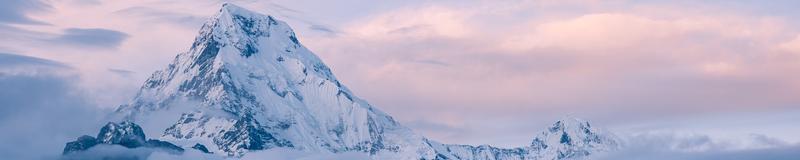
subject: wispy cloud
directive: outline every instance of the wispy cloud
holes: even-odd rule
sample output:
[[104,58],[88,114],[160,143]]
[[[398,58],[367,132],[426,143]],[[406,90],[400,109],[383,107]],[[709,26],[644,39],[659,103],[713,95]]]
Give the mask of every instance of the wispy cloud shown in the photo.
[[164,24],[175,24],[182,27],[186,27],[188,29],[198,29],[207,18],[202,16],[194,15],[189,13],[185,13],[154,8],[150,7],[141,6],[131,7],[119,10],[113,13],[143,19],[146,23],[151,23],[155,25]]
[[121,76],[127,77],[132,75],[133,74],[137,73],[132,71],[121,69],[115,69],[111,68],[107,70],[110,72],[115,73]]
[[32,18],[27,14],[45,11],[51,9],[50,6],[43,2],[38,0],[5,0],[1,6],[0,4],[0,23],[23,24],[33,24],[37,25],[48,24],[46,23]]
[[442,66],[450,66],[450,64],[448,64],[448,63],[436,60],[426,59],[427,60],[422,60],[414,61],[419,63],[428,64]]
[[20,67],[37,66],[41,67],[60,68],[72,68],[67,65],[60,62],[53,61],[51,60],[34,57],[27,56],[16,54],[4,53],[0,53],[0,68],[13,68]]
[[59,36],[49,40],[52,44],[67,45],[71,45],[75,47],[91,48],[95,48],[114,49],[120,46],[129,36],[128,34],[121,32],[113,30],[97,28],[69,28],[65,29],[63,34]]
[[59,62],[34,57],[6,54],[0,54],[0,87],[0,113],[0,131],[0,141],[7,142],[0,144],[0,152],[6,159],[33,159],[54,158],[59,155],[64,143],[90,130],[94,130],[101,124],[103,115],[101,110],[92,104],[90,98],[83,96],[80,88],[76,85],[79,78],[71,68]]
[[309,29],[322,32],[326,32],[325,33],[334,35],[338,33],[337,31],[333,30],[333,29],[326,26],[320,25],[312,25],[308,27],[310,28]]
[[[620,150],[607,153],[601,153],[593,155],[591,159],[610,160],[636,160],[640,159],[667,160],[679,159],[686,160],[722,159],[743,160],[759,160],[763,159],[786,160],[793,159],[800,156],[800,145],[791,145],[784,142],[776,143],[780,141],[761,135],[755,135],[748,139],[730,140],[716,140],[704,135],[693,135],[683,136],[671,134],[647,134],[630,137],[625,147]],[[757,143],[742,146],[743,141],[749,141],[749,143]]]

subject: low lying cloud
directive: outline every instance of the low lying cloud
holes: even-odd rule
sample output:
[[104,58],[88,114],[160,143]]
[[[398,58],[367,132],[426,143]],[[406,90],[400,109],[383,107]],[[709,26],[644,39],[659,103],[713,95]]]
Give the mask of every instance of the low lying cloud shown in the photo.
[[289,160],[315,160],[338,159],[349,159],[351,160],[370,159],[368,154],[364,153],[357,152],[331,153],[319,153],[300,151],[289,149],[279,148],[275,148],[265,151],[261,151],[251,152],[242,157],[243,160],[255,160],[266,159]]
[[[117,145],[98,145],[88,150],[60,157],[59,159],[68,160],[103,159],[119,159],[142,160],[164,160],[187,159],[222,160],[231,158],[223,156],[203,153],[193,149],[188,149],[180,154],[171,154],[162,150],[147,148],[127,148]],[[365,153],[352,152],[338,153],[322,153],[301,151],[283,148],[274,148],[269,150],[257,151],[253,151],[248,153],[244,156],[236,159],[247,160],[365,160],[370,159],[369,155]]]
[[753,135],[749,138],[733,140],[719,140],[703,135],[687,135],[663,134],[645,134],[628,137],[627,142],[621,150],[593,155],[591,158],[601,160],[638,160],[642,159],[663,160],[672,160],[676,159],[689,160],[721,159],[738,160],[760,160],[764,159],[781,160],[795,159],[800,156],[800,145],[794,144],[794,145],[761,135]]
[[172,153],[163,150],[143,147],[135,148],[128,148],[118,145],[105,145],[101,144],[93,147],[85,151],[75,152],[71,154],[58,157],[57,159],[64,160],[96,160],[115,159],[138,160],[174,160],[178,159],[193,160],[224,160],[226,157],[211,154],[207,154],[190,148],[179,154]]
[[[642,159],[665,160],[672,160],[676,159],[687,160],[721,159],[740,160],[759,160],[763,159],[780,160],[786,160],[793,159],[800,155],[800,145],[794,145],[783,142],[774,143],[780,141],[761,135],[753,135],[749,138],[732,140],[718,139],[705,135],[697,134],[653,133],[633,135],[624,138],[623,148],[615,151],[593,153],[587,159],[607,160],[638,160]],[[117,146],[100,145],[89,150],[62,157],[62,159],[85,159],[120,158],[148,160],[187,159],[226,159],[226,157],[212,154],[206,154],[192,149],[180,154],[172,154],[154,149],[140,148],[131,149]],[[371,159],[367,153],[354,152],[338,153],[323,153],[302,151],[284,148],[274,148],[267,150],[250,152],[240,159],[247,160],[272,159],[279,160],[306,160],[339,159]]]
[[105,145],[101,144],[88,149],[89,150],[79,152],[75,152],[67,155],[61,156],[56,159],[67,160],[90,160],[113,159],[141,160],[148,159],[153,153],[158,151],[154,149],[141,147],[139,148],[127,148],[120,145]]
[[66,65],[59,62],[40,58],[9,54],[0,54],[0,82],[0,131],[0,142],[0,155],[7,159],[32,159],[53,158],[60,155],[65,143],[87,133],[94,133],[100,127],[105,112],[96,108],[82,93],[80,89],[75,86],[78,76]]

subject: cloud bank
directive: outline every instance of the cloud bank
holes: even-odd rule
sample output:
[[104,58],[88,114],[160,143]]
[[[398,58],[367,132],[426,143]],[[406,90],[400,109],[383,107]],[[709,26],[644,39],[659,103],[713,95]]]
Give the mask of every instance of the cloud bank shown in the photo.
[[[88,150],[60,157],[60,159],[67,160],[103,159],[120,159],[143,160],[164,160],[187,159],[222,160],[231,158],[210,154],[206,154],[193,149],[189,149],[180,154],[171,154],[161,150],[144,148],[127,148],[115,145],[99,145]],[[236,159],[247,160],[329,160],[365,160],[370,159],[368,154],[352,152],[338,153],[325,153],[307,152],[290,149],[280,148],[274,148],[269,150],[250,152],[244,156]]]
[[758,160],[767,159],[782,160],[794,159],[800,155],[800,145],[795,144],[793,145],[761,135],[753,135],[749,138],[745,139],[729,140],[715,140],[706,135],[685,135],[665,134],[651,134],[637,135],[629,138],[626,145],[621,150],[593,155],[590,159],[607,160],[636,160],[640,159],[663,160],[676,160],[674,159],[689,160],[722,159],[737,160]]
[[97,130],[101,124],[104,113],[91,103],[88,98],[83,96],[80,89],[75,85],[77,78],[68,66],[59,62],[33,57],[10,54],[0,54],[0,89],[0,130],[4,131],[0,133],[0,154],[6,159],[51,159],[60,155],[65,143],[74,138],[86,133],[90,130]]

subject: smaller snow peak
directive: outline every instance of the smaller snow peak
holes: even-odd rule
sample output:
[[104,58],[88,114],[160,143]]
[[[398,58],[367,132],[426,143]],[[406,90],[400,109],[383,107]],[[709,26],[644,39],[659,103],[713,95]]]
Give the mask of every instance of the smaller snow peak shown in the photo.
[[534,138],[529,147],[533,150],[544,154],[538,159],[571,159],[579,157],[583,157],[593,153],[604,151],[613,150],[619,147],[619,140],[611,133],[600,131],[602,130],[593,129],[587,121],[569,116],[566,116],[555,122],[554,124]]
[[110,122],[105,125],[97,135],[97,139],[102,143],[112,144],[117,143],[131,139],[132,140],[141,141],[145,141],[145,136],[143,130],[137,125],[133,123],[129,122],[125,122],[117,123]]
[[[553,143],[558,143],[566,145],[571,145],[575,143],[579,143],[596,141],[600,141],[602,134],[595,130],[591,128],[590,124],[586,121],[568,116],[562,118],[554,123],[554,124],[545,131],[538,136],[534,140],[531,144],[534,146],[547,146],[541,144],[547,144],[547,138],[556,142]],[[553,137],[553,139],[548,138],[549,137]]]
[[587,130],[591,128],[591,126],[588,121],[583,120],[578,118],[575,118],[570,116],[566,116],[555,122],[549,129],[550,132],[562,132],[568,130],[574,130],[576,129]]

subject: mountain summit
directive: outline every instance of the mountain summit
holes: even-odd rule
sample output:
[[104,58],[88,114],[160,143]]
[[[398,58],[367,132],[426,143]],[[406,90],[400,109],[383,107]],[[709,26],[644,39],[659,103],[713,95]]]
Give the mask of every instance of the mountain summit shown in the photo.
[[586,122],[560,121],[534,139],[530,146],[511,149],[502,149],[484,145],[478,146],[441,144],[423,137],[398,123],[390,116],[357,97],[336,79],[329,68],[315,55],[301,44],[293,31],[286,23],[271,16],[257,13],[232,4],[223,4],[222,9],[211,19],[204,24],[190,49],[177,55],[173,62],[164,69],[155,72],[146,81],[131,103],[120,106],[117,111],[125,121],[139,122],[149,115],[183,107],[190,109],[180,111],[171,121],[163,122],[166,127],[158,139],[176,144],[184,148],[203,145],[208,152],[226,156],[239,157],[251,151],[279,148],[288,148],[306,151],[334,153],[343,152],[360,152],[367,153],[376,159],[561,159],[583,156],[594,152],[616,147],[616,142],[605,135],[597,133]]

